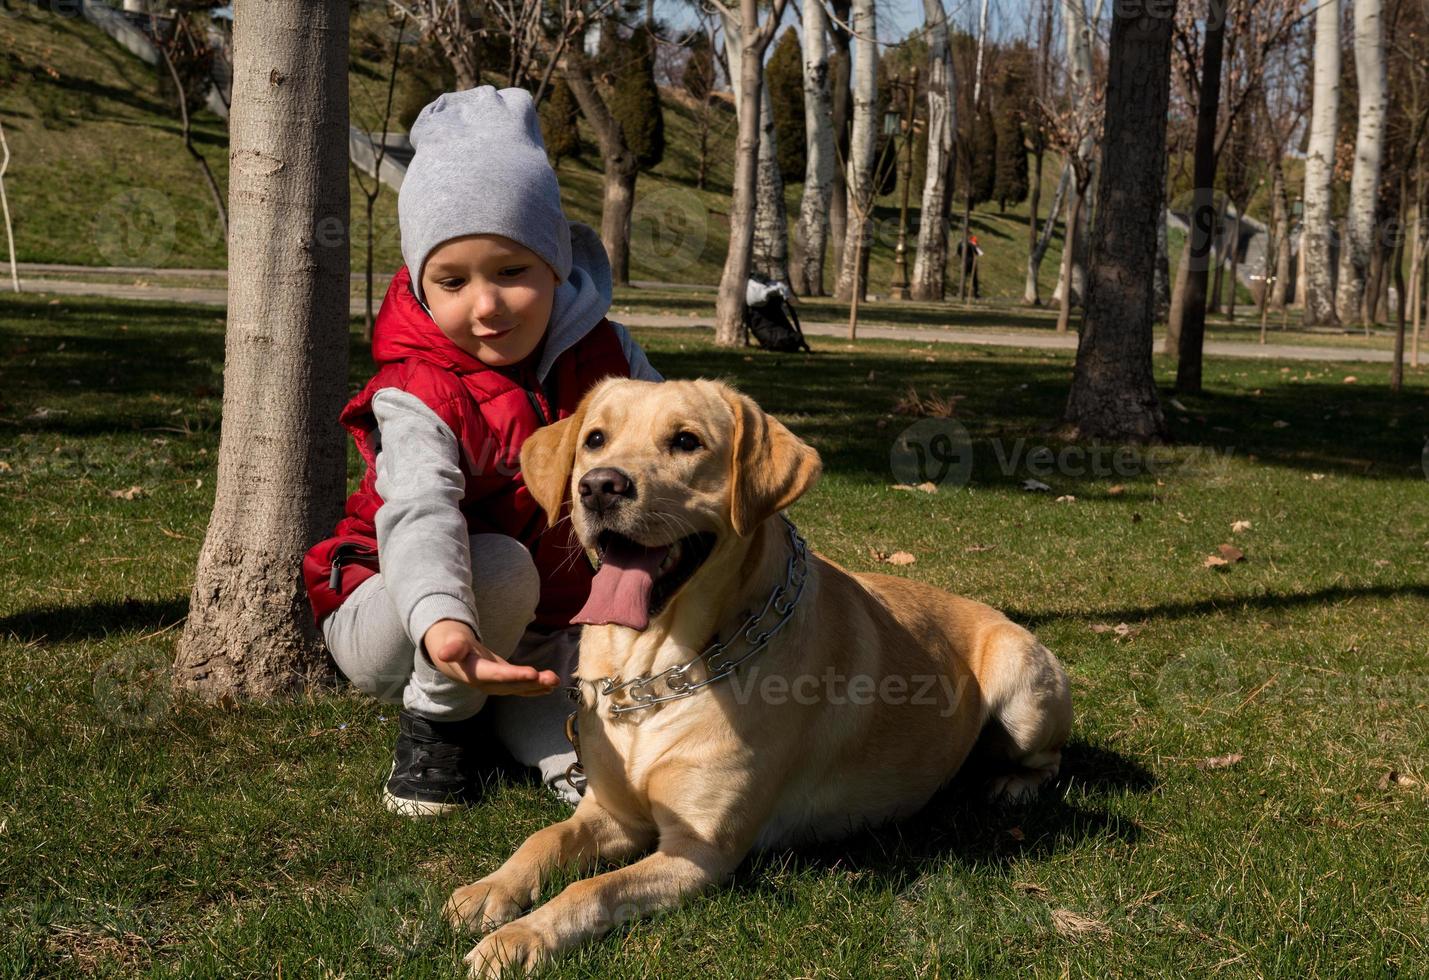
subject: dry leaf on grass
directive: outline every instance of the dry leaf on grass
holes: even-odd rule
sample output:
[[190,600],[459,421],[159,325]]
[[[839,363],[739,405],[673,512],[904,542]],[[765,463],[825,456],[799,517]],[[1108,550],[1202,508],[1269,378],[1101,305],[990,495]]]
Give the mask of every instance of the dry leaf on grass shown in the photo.
[[1197,768],[1204,770],[1211,770],[1229,768],[1243,760],[1243,754],[1237,753],[1232,753],[1221,756],[1206,758],[1196,763]]
[[1245,560],[1245,556],[1242,550],[1231,544],[1227,543],[1222,543],[1217,549],[1221,557],[1228,562],[1240,562]]
[[1203,561],[1203,567],[1210,568],[1216,568],[1229,565],[1228,561],[1218,555],[1207,555]]
[[1110,487],[1106,491],[1109,496],[1119,496],[1124,494],[1126,489],[1124,485],[1117,484]]
[[1120,639],[1132,639],[1143,630],[1143,626],[1132,626],[1124,621],[1113,626],[1099,623],[1090,627],[1093,632],[1098,634],[1113,633]]
[[1346,377],[1342,380],[1344,384],[1355,384],[1358,380],[1356,376],[1351,375]]
[[978,553],[993,550],[994,545],[986,544],[976,544],[965,548],[965,552],[970,553]]
[[1251,530],[1252,526],[1251,522],[1246,520],[1237,520],[1232,523],[1231,530],[1232,534],[1240,533]]
[[146,491],[140,486],[134,485],[124,490],[112,490],[108,492],[108,496],[112,498],[128,500],[132,500],[146,496]]
[[1028,478],[1022,482],[1022,490],[1037,492],[1045,492],[1050,491],[1051,487],[1049,485],[1037,480]]
[[900,566],[912,564],[916,562],[915,556],[905,551],[897,551],[890,555],[886,560],[889,564]]
[[1272,424],[1274,428],[1282,429],[1290,426],[1290,422],[1283,420],[1275,420]]
[[1054,909],[1051,914],[1052,923],[1055,931],[1061,936],[1068,938],[1074,938],[1089,934],[1098,935],[1106,935],[1111,932],[1105,924],[1097,920],[1088,918],[1066,909]]
[[1060,503],[1075,503],[1077,500],[1076,496],[1072,495],[1064,495],[1057,497],[1055,502]]
[[1379,790],[1384,791],[1389,789],[1391,785],[1409,788],[1419,786],[1418,780],[1394,770],[1389,770],[1380,779],[1377,785]]
[[1013,886],[1015,890],[1025,895],[1045,900],[1049,897],[1049,893],[1047,889],[1040,885],[1032,882],[1016,882]]
[[1322,473],[1310,473],[1310,479],[1317,482],[1325,479],[1326,474]]
[[891,485],[891,489],[898,491],[919,491],[930,494],[938,492],[938,485],[930,481],[926,481],[917,485],[901,484]]

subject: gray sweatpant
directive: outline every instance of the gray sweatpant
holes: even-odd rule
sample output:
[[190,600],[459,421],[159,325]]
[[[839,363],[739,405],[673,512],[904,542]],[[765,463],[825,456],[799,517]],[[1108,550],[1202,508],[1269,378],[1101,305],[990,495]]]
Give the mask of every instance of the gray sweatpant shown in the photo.
[[[446,676],[434,667],[423,650],[410,639],[378,573],[365,581],[322,624],[326,643],[340,669],[354,686],[386,703],[397,704],[414,713],[437,721],[457,721],[488,710],[497,736],[516,761],[538,768],[544,782],[573,805],[580,797],[562,777],[576,757],[565,737],[564,723],[572,708],[563,688],[542,697],[490,696]],[[529,629],[539,597],[540,578],[527,549],[516,539],[500,534],[480,534],[469,538],[480,639],[494,652],[511,662],[554,671],[565,685],[570,684],[577,666],[580,626],[546,634]]]

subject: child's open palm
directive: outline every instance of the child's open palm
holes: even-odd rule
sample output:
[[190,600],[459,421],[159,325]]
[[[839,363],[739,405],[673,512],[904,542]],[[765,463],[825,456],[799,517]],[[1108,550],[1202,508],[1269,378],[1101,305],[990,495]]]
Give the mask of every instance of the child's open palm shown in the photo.
[[560,683],[557,674],[550,670],[539,671],[531,666],[512,664],[483,645],[468,625],[456,620],[439,620],[430,627],[423,638],[423,644],[433,665],[445,675],[490,695],[540,696],[550,693]]

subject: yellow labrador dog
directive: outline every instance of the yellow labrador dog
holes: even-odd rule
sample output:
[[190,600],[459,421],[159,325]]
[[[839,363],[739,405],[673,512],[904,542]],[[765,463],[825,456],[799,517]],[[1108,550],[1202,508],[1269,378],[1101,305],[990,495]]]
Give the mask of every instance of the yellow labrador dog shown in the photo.
[[[852,573],[808,549],[781,511],[813,486],[822,469],[818,453],[746,397],[722,383],[705,380],[660,383],[610,379],[593,388],[573,415],[530,436],[520,455],[525,482],[549,515],[559,515],[568,490],[575,534],[597,572],[584,610],[578,677],[580,753],[589,784],[572,817],[535,833],[492,875],[454,891],[445,911],[455,927],[492,930],[466,957],[475,976],[531,969],[639,914],[670,907],[727,878],[753,849],[835,837],[913,813],[954,775],[980,737],[1008,763],[991,788],[995,797],[1021,799],[1056,774],[1072,718],[1068,680],[1059,662],[1033,635],[987,606],[902,577]],[[574,883],[530,912],[550,875],[638,858],[635,862]]]

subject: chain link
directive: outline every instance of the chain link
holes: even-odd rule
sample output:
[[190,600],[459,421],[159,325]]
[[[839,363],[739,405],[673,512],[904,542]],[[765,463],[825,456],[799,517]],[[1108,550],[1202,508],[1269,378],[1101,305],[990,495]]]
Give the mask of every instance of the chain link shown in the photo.
[[[608,697],[623,692],[633,703],[614,706],[609,709],[612,714],[622,714],[642,710],[661,703],[692,696],[700,690],[732,675],[738,667],[763,650],[788,622],[803,593],[808,573],[808,554],[806,544],[789,518],[781,514],[788,532],[791,553],[786,563],[785,582],[772,590],[762,609],[752,614],[724,641],[717,640],[692,659],[652,675],[641,675],[624,681],[608,677],[596,679],[599,694]],[[706,679],[693,683],[688,676],[690,669],[703,662],[708,672]],[[740,655],[726,652],[740,639],[749,647]],[[761,631],[754,632],[772,611],[778,618]],[[651,687],[661,682],[668,693],[658,694]]]

